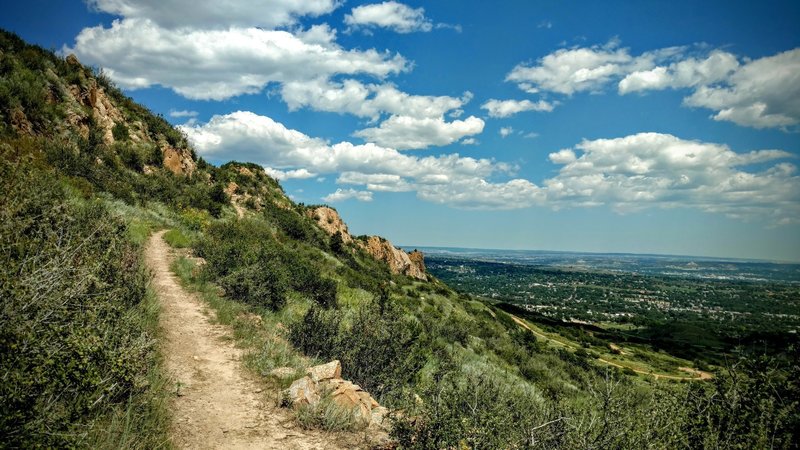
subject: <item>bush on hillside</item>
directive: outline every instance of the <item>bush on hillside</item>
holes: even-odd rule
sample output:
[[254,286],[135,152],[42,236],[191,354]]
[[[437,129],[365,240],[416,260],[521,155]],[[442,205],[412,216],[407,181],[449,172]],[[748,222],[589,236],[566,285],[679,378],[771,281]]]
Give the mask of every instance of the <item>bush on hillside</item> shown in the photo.
[[298,348],[307,354],[317,356],[323,359],[339,359],[343,367],[343,376],[357,383],[378,399],[393,390],[398,392],[414,378],[427,359],[425,333],[417,322],[404,318],[396,307],[385,308],[383,312],[377,303],[370,302],[358,308],[353,316],[346,319],[341,310],[323,310],[313,306],[301,320],[290,325],[290,341]]
[[125,224],[112,217],[100,203],[81,203],[67,197],[58,180],[45,172],[31,168],[30,161],[19,160],[5,149],[0,158],[0,234],[0,296],[3,300],[0,312],[0,370],[4,377],[0,387],[0,431],[5,445],[12,447],[85,447],[95,424],[116,408],[123,407],[129,399],[148,390],[147,373],[156,366],[153,340],[142,322],[140,305],[145,296],[147,276],[141,268],[139,249],[127,241]]

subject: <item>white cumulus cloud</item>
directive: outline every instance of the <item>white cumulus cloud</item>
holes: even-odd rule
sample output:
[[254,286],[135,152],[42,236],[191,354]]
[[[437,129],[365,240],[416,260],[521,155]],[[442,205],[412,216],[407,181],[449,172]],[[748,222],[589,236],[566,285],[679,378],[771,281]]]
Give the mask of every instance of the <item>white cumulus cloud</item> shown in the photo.
[[284,83],[280,93],[292,111],[306,106],[318,111],[345,112],[361,117],[367,117],[375,120],[383,113],[421,117],[440,117],[452,110],[460,108],[471,100],[472,94],[467,91],[461,97],[412,95],[399,90],[391,83],[375,84],[366,84],[356,80],[348,79],[338,82],[323,78],[304,80]]
[[727,52],[713,51],[709,56],[703,59],[689,58],[675,62],[667,66],[659,66],[649,70],[632,72],[620,81],[618,86],[620,94],[624,94],[651,89],[681,88],[712,84],[726,79],[740,66],[736,56]]
[[508,100],[504,100],[490,99],[481,106],[481,108],[487,110],[490,117],[501,118],[509,117],[518,113],[526,111],[541,111],[548,112],[552,111],[555,105],[553,103],[542,100],[535,102],[526,99],[521,101],[512,99]]
[[268,167],[264,168],[266,174],[278,180],[297,179],[306,179],[316,177],[317,175],[303,168],[299,169],[285,171]]
[[[232,159],[253,161],[270,168],[268,173],[289,174],[340,174],[336,182],[364,187],[369,191],[416,191],[420,198],[466,208],[514,208],[517,202],[502,204],[514,192],[520,192],[520,181],[491,182],[490,178],[511,172],[512,166],[487,159],[477,159],[456,154],[420,157],[410,156],[395,149],[372,144],[355,145],[349,142],[332,144],[288,128],[270,118],[245,111],[239,111],[230,114],[214,116],[208,123],[180,126],[201,156],[221,160]],[[444,193],[456,191],[460,192],[449,204]],[[491,192],[502,193],[500,197],[492,197]],[[527,204],[530,200],[516,199]]]
[[373,127],[358,131],[353,135],[383,146],[392,147],[399,150],[420,149],[426,148],[432,145],[441,146],[453,143],[464,137],[479,134],[483,131],[485,123],[482,119],[472,116],[462,120],[445,121],[442,117],[434,118],[426,117],[422,118],[400,115],[390,117],[381,123],[379,127]]
[[400,33],[409,33],[418,31],[429,32],[434,28],[431,21],[425,17],[424,8],[412,8],[407,5],[393,1],[386,1],[381,3],[363,5],[353,8],[350,14],[346,15],[344,19],[345,24],[353,28],[373,28],[377,27],[390,29]]
[[341,74],[366,74],[380,78],[405,70],[408,64],[402,56],[371,50],[345,50],[332,42],[320,43],[318,35],[311,41],[286,31],[231,27],[223,30],[213,30],[186,28],[166,29],[149,19],[134,18],[114,21],[109,29],[102,26],[83,29],[76,38],[75,47],[63,49],[65,53],[75,53],[83,63],[100,66],[121,87],[134,89],[160,85],[170,88],[187,98],[221,100],[243,94],[260,92],[270,82],[282,82],[313,79]]
[[556,175],[538,184],[532,180],[509,177],[518,167],[492,160],[463,157],[457,154],[418,157],[372,143],[357,145],[346,141],[333,144],[286,127],[265,116],[241,111],[213,117],[208,123],[181,126],[200,155],[220,160],[250,160],[261,164],[280,177],[306,178],[336,173],[338,185],[351,185],[334,198],[353,194],[348,192],[414,192],[423,200],[467,209],[514,209],[534,206],[571,207],[608,206],[619,212],[629,212],[649,208],[690,208],[747,220],[765,220],[775,225],[800,222],[800,179],[791,153],[770,149],[739,153],[722,144],[688,140],[662,133],[642,133],[611,139],[585,140],[574,146],[550,153],[548,161],[560,167]]
[[800,124],[800,48],[747,62],[721,83],[701,86],[691,95],[685,99],[685,105],[706,108],[716,111],[714,120],[730,121],[739,125],[757,128],[787,127]]
[[782,162],[761,170],[747,169],[752,164],[770,162],[794,157],[790,153],[778,150],[762,150],[741,154],[733,151],[725,145],[686,140],[667,134],[653,133],[641,133],[620,138],[583,141],[572,149],[565,149],[548,156],[553,163],[563,165],[556,176],[544,182],[550,204],[581,205],[609,205],[622,212],[651,207],[669,208],[686,207],[720,213],[739,218],[769,217],[775,222],[800,219],[800,180],[792,163]]
[[[522,63],[513,68],[506,78],[527,93],[572,95],[579,92],[603,92],[608,85],[616,84],[619,95],[665,89],[687,89],[692,91],[683,101],[685,106],[706,108],[716,112],[711,118],[720,121],[730,121],[742,126],[757,128],[788,128],[800,124],[800,48],[753,60],[743,59],[729,52],[715,49],[709,50],[702,44],[685,47],[671,47],[653,50],[634,56],[625,48],[619,48],[617,42],[613,41],[603,46],[579,47],[558,50],[539,59],[534,63]],[[501,103],[486,104],[484,108],[504,115]],[[516,105],[506,105],[507,114],[514,114]]]
[[366,202],[372,201],[372,192],[366,191],[360,191],[353,189],[343,189],[339,188],[334,192],[322,198],[323,201],[332,203],[344,201],[350,199],[355,199],[359,201]]
[[583,91],[597,91],[614,78],[638,69],[651,68],[653,56],[649,54],[636,58],[632,57],[627,48],[617,48],[615,41],[603,46],[596,46],[585,48],[560,49],[539,59],[536,64],[519,64],[507,75],[506,80],[517,83],[519,87],[529,93],[552,92],[569,95]]

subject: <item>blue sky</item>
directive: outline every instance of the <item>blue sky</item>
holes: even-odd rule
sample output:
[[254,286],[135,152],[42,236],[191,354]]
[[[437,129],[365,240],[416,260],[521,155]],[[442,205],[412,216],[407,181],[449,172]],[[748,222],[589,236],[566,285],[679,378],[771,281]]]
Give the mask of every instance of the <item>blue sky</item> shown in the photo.
[[293,199],[310,204],[328,202],[339,210],[354,234],[382,234],[398,244],[411,245],[679,254],[800,261],[800,134],[800,5],[796,2],[655,2],[533,1],[339,2],[331,0],[176,1],[139,0],[46,1],[4,2],[0,25],[43,47],[76,54],[83,63],[103,68],[130,96],[183,128],[201,155],[214,164],[234,159],[257,161],[278,177]]

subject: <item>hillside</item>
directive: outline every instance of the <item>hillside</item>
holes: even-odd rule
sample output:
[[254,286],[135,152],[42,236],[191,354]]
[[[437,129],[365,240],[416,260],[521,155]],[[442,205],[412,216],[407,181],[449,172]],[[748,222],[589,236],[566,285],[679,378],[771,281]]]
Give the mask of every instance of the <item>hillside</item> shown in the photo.
[[[169,229],[164,238],[182,254],[173,267],[185,286],[207,301],[244,352],[243,364],[278,393],[294,380],[275,376],[275,368],[303,373],[309,366],[335,359],[341,361],[343,378],[358,384],[391,412],[391,436],[401,448],[797,448],[798,359],[744,359],[717,373],[712,382],[676,383],[644,376],[605,363],[570,345],[553,345],[507,307],[457,292],[426,272],[421,252],[406,253],[379,236],[352,236],[340,214],[328,206],[295,204],[258,164],[231,162],[216,168],[197,156],[181,133],[115,88],[106,77],[82,66],[73,56],[62,58],[0,31],[0,243],[0,294],[3,302],[0,316],[1,432],[8,447],[170,447],[170,400],[181,388],[165,377],[158,324],[159,306],[141,250],[155,230]],[[358,428],[331,409],[301,408],[293,413],[303,427],[330,430]]]

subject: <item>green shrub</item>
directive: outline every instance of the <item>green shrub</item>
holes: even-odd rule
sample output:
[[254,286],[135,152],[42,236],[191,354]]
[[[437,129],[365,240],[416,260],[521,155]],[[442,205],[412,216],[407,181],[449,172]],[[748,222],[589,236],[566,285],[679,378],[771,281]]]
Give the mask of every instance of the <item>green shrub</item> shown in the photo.
[[121,122],[117,122],[112,128],[112,132],[113,138],[117,141],[123,141],[128,140],[130,136],[128,128]]
[[186,248],[191,246],[191,239],[183,232],[179,229],[171,229],[164,234],[164,239],[171,247],[176,248]]
[[286,302],[286,275],[280,266],[273,264],[253,264],[237,269],[220,279],[219,284],[224,289],[227,296],[238,301],[263,307],[278,311]]
[[[530,444],[535,426],[549,418],[548,412],[537,400],[533,392],[518,384],[508,381],[497,375],[483,372],[466,372],[451,362],[442,366],[424,390],[422,403],[413,402],[412,413],[398,417],[392,431],[402,448],[415,449],[450,448],[483,448],[488,449],[511,448],[523,448]],[[552,442],[554,435],[547,430],[546,438]]]
[[338,310],[323,310],[313,306],[301,320],[290,325],[290,341],[304,353],[326,359],[340,359],[343,367],[343,376],[357,383],[378,398],[392,391],[398,391],[411,381],[427,360],[425,333],[417,322],[404,319],[396,308],[387,308],[382,313],[378,304],[371,302],[360,306],[347,324],[343,320],[343,313]]
[[[25,163],[5,154],[0,159],[0,187],[4,194],[0,200],[0,295],[3,300],[0,310],[0,370],[4,377],[0,387],[0,432],[6,445],[13,447],[85,447],[98,426],[107,426],[111,416],[133,404],[130,400],[152,392],[151,374],[157,367],[154,339],[141,319],[147,276],[141,266],[139,249],[128,241],[125,223],[111,216],[99,202],[82,203],[67,197],[59,182],[45,172],[32,169]],[[137,422],[137,412],[131,419],[134,426],[159,438],[159,432]],[[149,406],[140,404],[135,408],[148,410]]]

